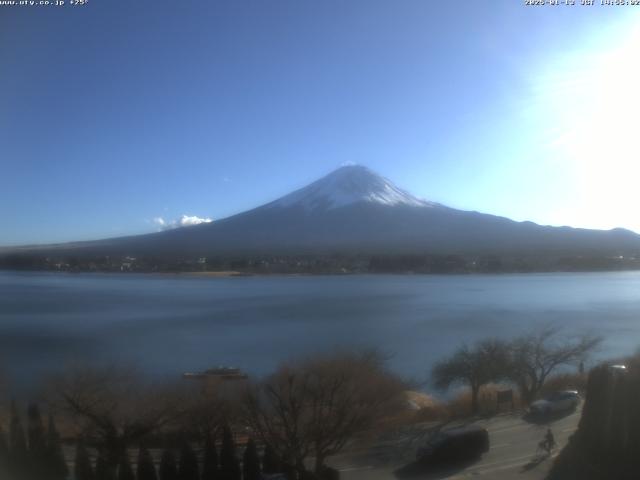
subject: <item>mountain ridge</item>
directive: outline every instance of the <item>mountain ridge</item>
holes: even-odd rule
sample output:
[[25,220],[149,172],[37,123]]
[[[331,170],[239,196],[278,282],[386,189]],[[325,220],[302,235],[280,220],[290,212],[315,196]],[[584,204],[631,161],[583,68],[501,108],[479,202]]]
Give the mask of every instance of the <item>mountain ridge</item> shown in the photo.
[[536,255],[585,254],[619,255],[640,254],[640,235],[625,229],[601,230],[543,226],[528,221],[520,222],[489,214],[454,209],[441,204],[417,198],[364,166],[344,166],[308,185],[261,206],[209,223],[153,233],[99,240],[50,245],[17,247],[3,251],[96,255],[214,256],[227,255],[312,254],[341,253],[383,254],[387,253],[518,254]]

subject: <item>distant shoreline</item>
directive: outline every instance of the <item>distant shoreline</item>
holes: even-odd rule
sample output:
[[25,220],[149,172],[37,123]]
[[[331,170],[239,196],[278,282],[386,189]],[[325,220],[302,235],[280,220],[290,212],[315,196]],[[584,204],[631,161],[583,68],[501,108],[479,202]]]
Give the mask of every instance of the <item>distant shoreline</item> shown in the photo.
[[407,271],[394,271],[380,272],[362,271],[340,272],[260,272],[224,271],[121,271],[95,270],[64,270],[42,269],[20,269],[0,268],[0,272],[29,273],[77,274],[136,275],[156,277],[169,276],[176,277],[207,278],[267,277],[314,277],[338,276],[342,277],[363,275],[380,276],[390,275],[395,276],[481,276],[558,274],[562,273],[571,274],[623,273],[640,272],[640,268],[577,270],[563,270],[557,269],[526,271],[509,271],[505,270],[499,271],[433,272]]
[[346,253],[285,255],[192,257],[116,256],[77,256],[60,254],[55,256],[49,256],[26,254],[0,255],[0,269],[31,271],[110,272],[184,274],[205,278],[274,275],[336,275],[369,274],[480,274],[555,272],[591,272],[640,270],[640,252],[632,255],[607,255],[603,253],[573,253],[563,254],[559,252],[554,254],[449,254],[420,253],[412,254],[389,253],[385,254]]

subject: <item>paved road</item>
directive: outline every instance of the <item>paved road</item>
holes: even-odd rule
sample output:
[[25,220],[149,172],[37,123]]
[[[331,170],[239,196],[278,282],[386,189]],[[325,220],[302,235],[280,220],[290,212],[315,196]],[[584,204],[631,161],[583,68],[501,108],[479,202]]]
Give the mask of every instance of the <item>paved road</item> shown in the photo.
[[401,439],[359,455],[353,454],[343,456],[334,460],[334,466],[341,470],[341,478],[345,480],[379,480],[394,479],[419,480],[440,479],[461,480],[482,477],[494,480],[510,479],[539,480],[544,479],[552,462],[549,458],[536,462],[534,458],[538,442],[542,440],[547,428],[551,428],[560,448],[565,445],[569,437],[576,429],[581,412],[581,408],[570,414],[549,419],[542,422],[530,422],[517,415],[504,415],[485,420],[473,422],[488,429],[490,437],[490,451],[474,463],[452,467],[446,470],[430,471],[412,461],[415,453],[415,445]]

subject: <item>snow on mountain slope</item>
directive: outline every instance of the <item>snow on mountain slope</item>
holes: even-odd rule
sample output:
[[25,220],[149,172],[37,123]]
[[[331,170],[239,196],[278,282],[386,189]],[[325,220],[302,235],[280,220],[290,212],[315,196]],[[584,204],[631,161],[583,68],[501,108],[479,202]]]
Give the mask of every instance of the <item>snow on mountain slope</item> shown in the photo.
[[307,186],[266,205],[265,208],[288,207],[301,207],[308,211],[329,210],[361,202],[379,204],[391,206],[402,205],[418,207],[434,207],[440,204],[422,200],[397,187],[389,180],[380,176],[363,166],[344,166]]

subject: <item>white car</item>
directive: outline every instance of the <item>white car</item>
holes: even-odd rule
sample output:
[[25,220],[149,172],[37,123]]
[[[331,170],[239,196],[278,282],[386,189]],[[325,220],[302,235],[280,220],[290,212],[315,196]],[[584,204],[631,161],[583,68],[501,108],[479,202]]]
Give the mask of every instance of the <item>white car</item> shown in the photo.
[[624,375],[627,371],[627,367],[625,365],[617,364],[615,365],[611,365],[609,366],[609,370],[613,373]]
[[566,411],[576,408],[580,401],[580,397],[577,391],[573,390],[567,390],[563,391],[555,392],[545,398],[532,403],[530,406],[530,412],[533,414],[548,414]]

